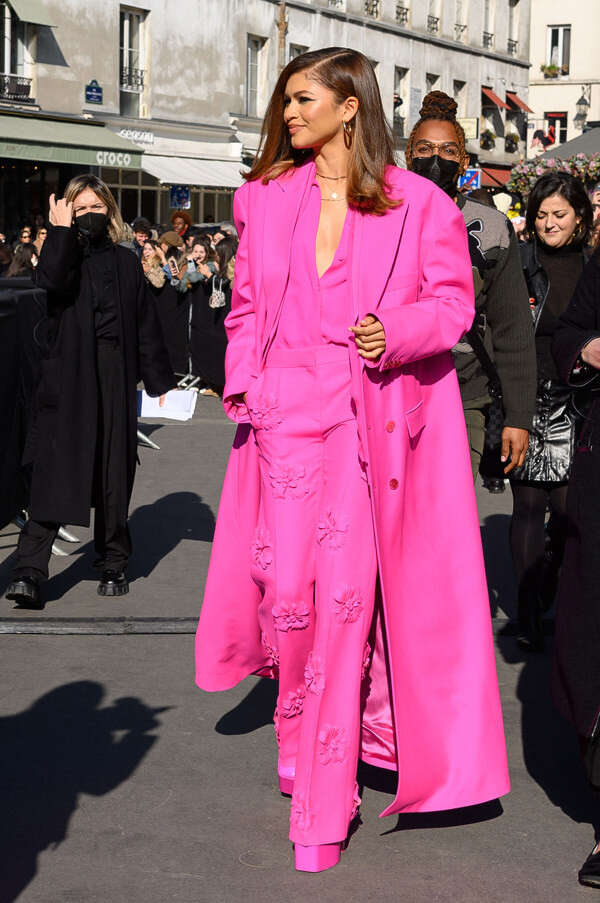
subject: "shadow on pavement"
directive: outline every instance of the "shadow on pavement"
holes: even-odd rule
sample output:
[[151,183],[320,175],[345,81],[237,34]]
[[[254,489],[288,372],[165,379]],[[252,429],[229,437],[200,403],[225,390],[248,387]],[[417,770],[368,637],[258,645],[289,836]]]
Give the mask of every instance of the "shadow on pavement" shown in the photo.
[[516,615],[516,589],[509,543],[509,528],[511,516],[507,514],[494,514],[486,517],[481,528],[482,547],[484,552],[486,576],[488,585],[492,618],[496,617],[500,608],[510,619]]
[[[212,511],[196,493],[181,491],[169,494],[150,504],[141,506],[134,511],[129,519],[129,525],[132,537],[133,552],[127,571],[130,581],[149,577],[157,565],[170,554],[182,540],[212,542],[216,520]],[[95,554],[93,542],[89,542],[77,551],[77,556],[72,565],[48,581],[43,591],[46,602],[57,601],[81,581],[94,578],[92,564]],[[1,574],[7,581],[0,586],[0,591],[8,583],[10,574]]]
[[265,678],[261,678],[253,687],[246,697],[234,708],[220,718],[215,727],[216,732],[225,735],[237,735],[249,733],[273,722],[273,717],[277,696],[277,681]]
[[550,694],[551,642],[546,636],[547,650],[542,654],[528,653],[521,650],[507,628],[497,638],[498,647],[505,661],[511,664],[524,663],[517,686],[517,697],[521,703],[521,733],[524,759],[527,770],[555,806],[559,807],[575,822],[592,824],[597,834],[600,827],[600,813],[598,805],[586,780],[580,758],[578,741],[575,730],[560,716],[553,706]]
[[26,711],[0,718],[0,800],[0,898],[3,903],[12,903],[36,875],[38,854],[51,846],[56,847],[67,838],[70,818],[78,806],[78,798],[81,793],[100,796],[108,793],[130,777],[158,738],[149,732],[161,725],[156,716],[168,708],[150,708],[137,698],[123,698],[101,708],[105,690],[98,682],[80,681],[60,686],[41,697]]

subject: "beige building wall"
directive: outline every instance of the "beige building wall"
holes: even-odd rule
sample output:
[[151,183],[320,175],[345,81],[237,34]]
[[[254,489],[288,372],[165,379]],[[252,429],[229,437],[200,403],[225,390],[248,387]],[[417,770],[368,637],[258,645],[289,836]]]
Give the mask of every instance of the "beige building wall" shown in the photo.
[[[590,102],[587,121],[600,121],[600,0],[577,0],[567,3],[562,0],[531,0],[531,62],[529,96],[534,115],[530,117],[530,129],[542,129],[546,132],[549,124],[544,113],[566,112],[566,141],[581,135],[581,123],[576,120],[576,104],[583,92]],[[546,78],[539,68],[548,64],[548,29],[554,26],[570,26],[570,52],[569,71],[554,78]],[[557,143],[561,137],[557,130]]]

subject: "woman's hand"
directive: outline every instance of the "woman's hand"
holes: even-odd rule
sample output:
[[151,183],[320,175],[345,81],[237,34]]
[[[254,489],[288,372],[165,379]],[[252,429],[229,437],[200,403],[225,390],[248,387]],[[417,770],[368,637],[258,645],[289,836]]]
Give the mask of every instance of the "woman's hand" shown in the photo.
[[205,264],[199,264],[198,268],[201,274],[207,278],[209,278],[212,276],[212,272],[209,267]]
[[349,327],[350,331],[354,333],[355,341],[359,355],[366,359],[373,360],[378,359],[385,350],[386,346],[386,339],[384,329],[382,324],[374,315],[369,314],[362,320],[358,326]]
[[600,338],[596,338],[589,342],[581,351],[581,358],[585,363],[594,368],[600,370]]
[[55,226],[71,227],[73,219],[73,202],[67,203],[63,197],[57,201],[54,192],[49,197],[49,219],[51,224]]
[[505,427],[502,432],[501,459],[502,463],[506,463],[510,455],[511,461],[504,469],[505,474],[510,473],[513,469],[522,467],[524,463],[529,444],[529,434],[527,430],[517,428]]

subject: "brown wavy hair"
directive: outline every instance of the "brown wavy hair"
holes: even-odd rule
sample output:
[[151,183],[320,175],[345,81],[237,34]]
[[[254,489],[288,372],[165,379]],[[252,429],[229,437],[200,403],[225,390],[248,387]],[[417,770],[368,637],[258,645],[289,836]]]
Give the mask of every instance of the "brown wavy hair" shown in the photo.
[[455,100],[445,93],[440,91],[434,91],[429,93],[424,97],[419,119],[411,131],[405,152],[407,167],[411,167],[413,158],[412,154],[415,136],[419,128],[424,122],[433,120],[450,122],[454,127],[460,154],[463,161],[468,157],[464,130],[456,118],[457,104]]
[[291,60],[280,74],[264,118],[258,154],[250,170],[244,177],[250,181],[261,179],[264,184],[308,160],[313,150],[300,150],[293,148],[290,134],[284,123],[284,99],[287,83],[291,76],[310,69],[309,78],[333,92],[336,102],[341,104],[350,96],[358,98],[359,106],[352,123],[352,139],[347,187],[348,203],[367,213],[382,215],[389,209],[400,205],[402,201],[392,199],[385,178],[385,167],[395,163],[391,128],[385,116],[375,72],[366,56],[352,49],[332,47],[305,53]]
[[125,239],[125,226],[113,194],[105,183],[95,175],[89,174],[82,174],[71,179],[66,187],[64,196],[67,203],[74,202],[78,195],[89,188],[97,195],[107,208],[108,214],[108,235],[115,244]]

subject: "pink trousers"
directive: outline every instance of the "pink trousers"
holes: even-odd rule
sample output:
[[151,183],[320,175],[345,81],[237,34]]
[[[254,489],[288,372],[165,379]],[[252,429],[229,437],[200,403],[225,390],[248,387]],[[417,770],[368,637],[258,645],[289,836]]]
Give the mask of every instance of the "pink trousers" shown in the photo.
[[279,676],[279,694],[275,717],[280,767],[296,770],[290,820],[290,839],[305,845],[343,841],[358,804],[356,774],[359,747],[361,678],[367,665],[369,632],[372,622],[377,568],[373,524],[367,484],[360,465],[356,419],[352,407],[349,356],[346,348],[330,345],[298,350],[273,349],[264,370],[246,399],[259,450],[261,477],[261,509],[253,550],[253,578],[264,592],[259,614],[263,643]]

